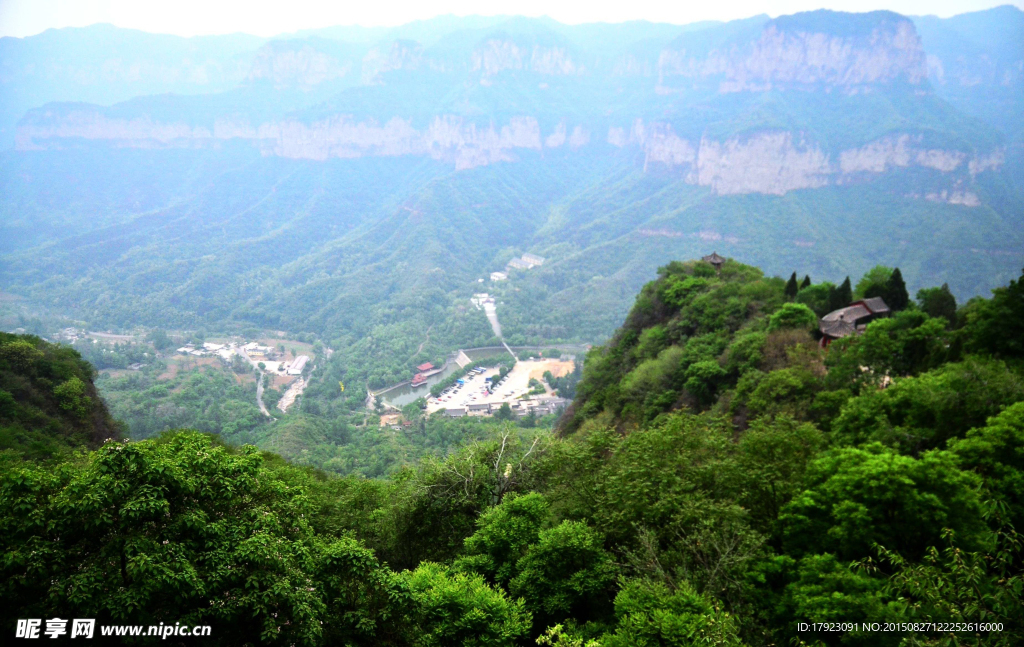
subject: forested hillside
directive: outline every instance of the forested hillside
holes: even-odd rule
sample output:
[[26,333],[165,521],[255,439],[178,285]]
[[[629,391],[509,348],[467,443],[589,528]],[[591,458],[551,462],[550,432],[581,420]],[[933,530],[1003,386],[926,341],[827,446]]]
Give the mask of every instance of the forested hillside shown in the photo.
[[[441,429],[391,439],[367,427],[369,394],[409,379],[413,367],[463,349],[500,343],[473,294],[492,296],[503,339],[513,347],[603,344],[626,318],[636,292],[669,261],[718,252],[784,276],[796,268],[813,277],[859,276],[875,266],[899,267],[910,292],[943,284],[962,302],[1009,282],[1024,263],[1024,153],[1018,121],[1024,101],[1024,12],[1004,7],[948,18],[823,11],[681,25],[644,22],[567,25],[546,18],[445,16],[391,28],[333,28],[266,38],[237,34],[186,39],[97,25],[0,40],[0,329],[56,340],[66,328],[119,335],[125,349],[95,337],[76,346],[98,363],[97,387],[136,440],[181,426],[219,432],[233,443],[251,442],[329,471],[380,476],[484,431]],[[271,337],[319,344],[315,373],[293,408],[261,414],[250,377],[228,367],[194,366],[178,372],[171,347],[148,347],[156,331],[178,341]],[[642,421],[672,403],[640,403],[628,392],[620,402],[627,420]],[[737,390],[734,416],[748,415],[736,367],[728,379],[709,378],[716,389]],[[527,268],[509,265],[526,252],[544,260]],[[696,397],[674,382],[670,388],[683,404]],[[115,368],[105,358],[135,356]]]
[[75,351],[65,346],[53,345],[35,336],[0,333],[0,450],[6,450],[7,455],[36,459],[66,458],[74,449],[97,447],[106,440],[120,438],[121,426],[112,419],[93,382],[95,369]]
[[[56,465],[8,452],[0,463],[0,595],[4,623],[27,617],[96,617],[99,623],[211,624],[211,644],[540,645],[1017,645],[1024,639],[1024,556],[1018,531],[1024,519],[1024,277],[959,306],[945,285],[908,295],[900,271],[878,266],[858,281],[767,277],[758,269],[728,259],[719,272],[705,262],[671,262],[640,293],[627,319],[607,344],[590,352],[574,404],[555,436],[511,427],[442,458],[431,458],[387,480],[335,477],[189,430],[142,441],[116,441]],[[894,313],[823,349],[815,338],[819,311],[859,296],[883,296]],[[8,384],[41,369],[35,364],[10,362]],[[799,631],[799,623],[856,622],[837,631]],[[947,629],[898,624],[928,622],[983,623]],[[2,348],[37,344],[12,338]]]

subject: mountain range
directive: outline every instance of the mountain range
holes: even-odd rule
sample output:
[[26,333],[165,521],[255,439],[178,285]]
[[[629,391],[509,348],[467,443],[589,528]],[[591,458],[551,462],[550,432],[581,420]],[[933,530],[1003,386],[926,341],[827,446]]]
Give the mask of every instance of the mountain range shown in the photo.
[[[98,25],[0,41],[3,137],[11,148],[0,154],[0,275],[6,290],[102,326],[227,327],[247,324],[353,338],[412,320],[425,329],[439,322],[420,305],[424,298],[459,308],[475,290],[496,292],[503,328],[511,341],[601,340],[620,322],[638,288],[667,260],[717,251],[783,275],[794,270],[837,282],[877,264],[899,265],[911,288],[946,283],[963,300],[1016,277],[1024,257],[1024,13],[1010,6],[944,19],[879,12],[849,14],[826,11],[681,26],[641,22],[568,26],[548,19],[443,17],[391,29],[329,28],[269,39],[238,35],[184,39]],[[547,258],[544,265],[482,289],[477,281],[526,250]]]

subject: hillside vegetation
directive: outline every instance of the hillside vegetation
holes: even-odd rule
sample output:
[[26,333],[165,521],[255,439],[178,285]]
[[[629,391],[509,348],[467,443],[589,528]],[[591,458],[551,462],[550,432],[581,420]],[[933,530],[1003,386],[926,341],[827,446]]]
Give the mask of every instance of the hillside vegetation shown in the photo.
[[[864,334],[836,341],[824,352],[815,341],[816,309],[858,293],[884,293],[895,304],[905,292],[898,272],[878,267],[857,283],[792,285],[730,260],[719,273],[701,262],[672,263],[642,290],[626,322],[606,346],[590,352],[575,402],[555,435],[523,433],[512,427],[443,458],[431,458],[386,480],[332,477],[249,447],[232,448],[213,436],[185,430],[138,442],[109,442],[82,458],[45,466],[29,460],[6,460],[0,469],[0,596],[4,623],[27,617],[96,617],[98,622],[210,624],[213,644],[676,646],[693,645],[1018,645],[1024,638],[1024,556],[1018,531],[1024,520],[1024,279],[956,308],[943,288],[923,291],[890,318],[871,322]],[[937,631],[898,624],[894,631],[798,631],[798,622],[997,622],[1001,630]]]
[[15,455],[36,459],[45,459],[67,455],[71,450],[81,447],[97,448],[104,440],[119,438],[120,426],[112,420],[93,383],[94,368],[80,357],[79,353],[67,347],[54,345],[32,335],[13,335],[0,332],[0,449]]

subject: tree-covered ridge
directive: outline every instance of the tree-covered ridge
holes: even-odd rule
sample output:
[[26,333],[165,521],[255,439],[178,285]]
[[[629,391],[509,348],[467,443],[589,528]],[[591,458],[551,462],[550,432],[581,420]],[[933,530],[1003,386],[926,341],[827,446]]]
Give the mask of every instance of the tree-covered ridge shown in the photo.
[[[215,644],[678,646],[698,645],[1018,645],[1024,638],[1024,555],[1018,530],[1024,523],[1024,360],[1018,347],[1024,312],[1024,282],[1016,281],[943,316],[930,316],[936,293],[923,291],[905,309],[823,349],[814,340],[817,318],[799,294],[785,295],[786,282],[729,260],[718,273],[703,263],[674,263],[644,290],[621,332],[589,356],[573,410],[559,435],[511,427],[444,457],[431,457],[386,479],[335,477],[247,447],[233,449],[214,436],[182,431],[139,442],[113,442],[57,467],[14,461],[0,463],[0,594],[5,622],[53,613],[110,622],[151,624],[170,620],[213,625]],[[999,622],[1000,631],[942,632],[905,628],[895,631],[799,632],[798,622]],[[878,271],[856,290],[892,285],[893,272]]]
[[49,343],[35,336],[0,333],[0,450],[13,450],[15,454],[38,459],[66,453],[71,449],[88,446],[94,448],[107,439],[119,437],[120,427],[110,416],[93,383],[95,369],[73,349]]
[[[613,424],[620,429],[633,428],[670,410],[707,411],[729,416],[741,430],[760,417],[774,418],[783,412],[837,433],[880,440],[888,433],[903,434],[901,442],[914,444],[917,449],[933,447],[975,426],[1022,396],[1020,365],[1024,352],[1024,280],[994,290],[992,299],[975,298],[960,308],[946,286],[919,290],[917,302],[910,300],[899,269],[875,267],[852,288],[849,276],[838,286],[829,282],[812,283],[808,276],[798,285],[795,271],[788,282],[763,276],[758,269],[729,260],[717,271],[705,262],[672,263],[660,270],[658,279],[644,286],[624,324],[608,343],[591,351],[575,403],[560,424],[563,433],[573,433],[589,420]],[[819,317],[858,298],[882,297],[895,311],[891,317],[874,321],[860,334],[835,341],[826,352],[819,349]],[[880,419],[880,407],[893,413]]]

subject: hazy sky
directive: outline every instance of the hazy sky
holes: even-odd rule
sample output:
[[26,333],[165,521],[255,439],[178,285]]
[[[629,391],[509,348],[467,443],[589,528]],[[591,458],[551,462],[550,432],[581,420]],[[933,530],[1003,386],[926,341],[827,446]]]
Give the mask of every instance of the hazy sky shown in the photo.
[[[283,0],[0,0],[0,36],[28,36],[52,27],[83,26],[101,22],[153,32],[170,33],[186,36],[238,32],[267,36],[303,29],[335,25],[391,26],[443,14],[455,14],[549,16],[564,23],[609,22],[642,19],[680,24],[709,19],[727,20],[765,13],[773,16],[820,8],[860,12],[878,9],[889,9],[903,14],[947,16],[1007,4],[1006,0],[740,0],[697,1],[693,0],[620,0],[613,2],[601,0],[564,1],[550,0],[373,0],[365,1]],[[1012,4],[1024,8],[1024,0],[1012,0]]]

